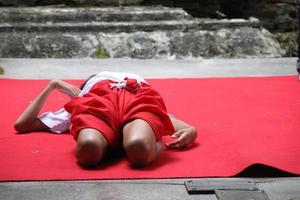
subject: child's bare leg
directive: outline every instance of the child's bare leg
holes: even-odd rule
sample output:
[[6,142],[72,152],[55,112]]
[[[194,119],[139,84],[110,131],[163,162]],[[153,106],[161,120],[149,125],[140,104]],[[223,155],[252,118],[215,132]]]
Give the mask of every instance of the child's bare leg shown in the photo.
[[107,149],[107,142],[104,136],[97,130],[89,128],[87,128],[81,130],[78,137],[76,149],[76,156],[80,164],[87,167],[92,167],[98,164],[102,158],[105,153],[106,147]]
[[157,141],[154,133],[150,125],[146,121],[139,119],[130,122],[124,126],[123,131],[123,145],[127,155],[129,161],[133,166],[138,167],[143,167],[148,165],[156,159],[162,150],[162,146],[161,141]]

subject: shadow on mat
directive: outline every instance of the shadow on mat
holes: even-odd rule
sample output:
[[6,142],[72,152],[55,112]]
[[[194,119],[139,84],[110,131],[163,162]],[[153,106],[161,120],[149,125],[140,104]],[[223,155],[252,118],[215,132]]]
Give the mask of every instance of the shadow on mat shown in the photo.
[[[104,157],[98,165],[93,166],[89,167],[82,166],[81,167],[79,163],[77,163],[82,169],[89,170],[105,170],[105,169],[119,164],[122,160],[126,159],[126,154],[124,150],[122,149],[115,150],[109,149]],[[127,162],[128,163],[128,167],[135,170],[145,171],[149,170],[150,171],[154,170],[166,164],[170,164],[172,162],[176,161],[177,159],[168,154],[163,154],[159,156],[158,160],[148,166],[140,168],[133,167]]]
[[235,177],[264,177],[295,177],[299,176],[299,175],[287,172],[270,166],[262,164],[253,164],[245,169],[241,172],[234,176]]
[[120,149],[116,150],[108,149],[105,155],[99,164],[98,164],[94,166],[81,166],[77,161],[77,163],[82,169],[89,170],[103,170],[114,165],[118,165],[117,164],[122,161],[121,160],[125,158],[125,153],[124,151]]

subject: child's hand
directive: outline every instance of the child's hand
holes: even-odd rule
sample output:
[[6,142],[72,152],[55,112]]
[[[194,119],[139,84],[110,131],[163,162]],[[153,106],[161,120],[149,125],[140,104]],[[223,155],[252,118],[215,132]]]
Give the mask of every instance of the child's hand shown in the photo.
[[184,128],[179,130],[174,133],[171,137],[176,138],[177,138],[175,141],[166,143],[166,145],[168,148],[175,149],[181,149],[193,143],[195,140],[197,136],[197,132],[196,128],[192,127],[187,127],[189,128]]
[[50,82],[50,86],[51,85],[53,89],[57,89],[58,90],[64,94],[72,98],[79,95],[81,91],[79,88],[73,85],[68,83],[61,80],[59,80],[55,79]]

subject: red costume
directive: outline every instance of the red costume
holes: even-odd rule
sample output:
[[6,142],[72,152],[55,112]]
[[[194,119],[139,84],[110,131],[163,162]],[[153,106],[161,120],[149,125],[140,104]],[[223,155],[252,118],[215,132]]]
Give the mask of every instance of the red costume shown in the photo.
[[167,113],[165,104],[160,94],[149,85],[145,83],[139,83],[134,79],[125,79],[124,82],[117,83],[110,80],[104,80],[97,83],[93,86],[89,92],[80,97],[76,97],[70,101],[65,105],[65,109],[71,114],[71,125],[70,130],[76,140],[80,131],[80,130],[86,128],[92,128],[101,132],[107,140],[109,145],[113,145],[117,143],[122,136],[122,128],[129,122],[136,119],[141,119],[147,122],[152,128],[157,139],[164,135],[169,135],[174,133],[174,128],[170,119]]

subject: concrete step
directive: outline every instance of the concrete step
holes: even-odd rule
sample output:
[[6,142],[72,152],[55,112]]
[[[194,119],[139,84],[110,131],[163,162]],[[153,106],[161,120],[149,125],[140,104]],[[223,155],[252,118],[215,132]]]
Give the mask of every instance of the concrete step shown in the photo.
[[129,33],[139,31],[172,31],[176,30],[182,32],[197,30],[215,30],[223,28],[250,26],[251,27],[259,27],[258,23],[245,20],[223,20],[201,19],[192,18],[182,8],[171,8],[159,6],[154,7],[150,6],[128,7],[81,7],[77,8],[71,7],[20,7],[0,8],[0,31],[3,33],[28,32],[37,32],[41,33],[50,32],[76,32],[80,33],[85,32],[102,32],[106,33],[111,32],[115,33],[124,32]]
[[147,32],[152,31],[171,31],[178,30],[181,32],[186,32],[194,30],[217,30],[223,28],[250,27],[259,27],[259,24],[256,22],[252,22],[245,20],[211,20],[197,19],[191,20],[181,19],[183,20],[161,21],[143,21],[121,22],[81,22],[71,23],[67,22],[45,23],[36,22],[0,23],[0,32],[66,32],[105,32],[103,33],[112,32],[116,33],[121,32],[127,32],[127,33],[139,31],[143,31]]
[[98,58],[137,58],[141,59],[154,58],[169,58],[236,57],[260,57],[264,56],[277,57],[281,55],[280,45],[273,39],[271,34],[260,26],[257,20],[245,20],[241,19],[227,20],[220,20],[193,18],[187,14],[184,10],[164,7],[83,7],[79,8],[53,7],[25,7],[21,8],[0,8],[0,58],[81,58],[85,57]]
[[67,22],[71,23],[86,22],[113,22],[136,21],[150,21],[171,20],[175,20],[186,19],[191,18],[185,11],[179,8],[153,7],[146,7],[90,7],[70,8],[40,7],[18,7],[10,8],[4,7],[0,8],[0,23],[21,23],[25,22],[36,23],[58,23]]

